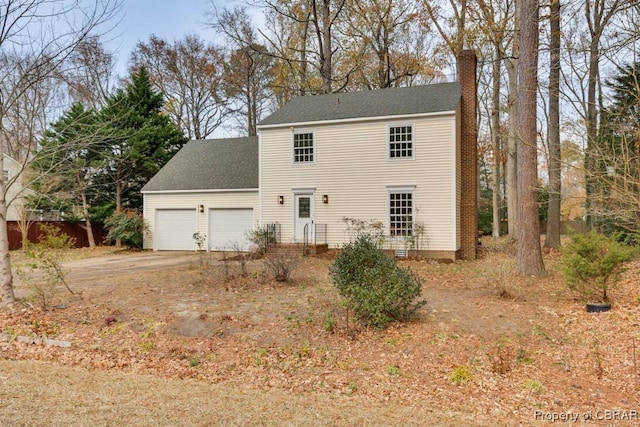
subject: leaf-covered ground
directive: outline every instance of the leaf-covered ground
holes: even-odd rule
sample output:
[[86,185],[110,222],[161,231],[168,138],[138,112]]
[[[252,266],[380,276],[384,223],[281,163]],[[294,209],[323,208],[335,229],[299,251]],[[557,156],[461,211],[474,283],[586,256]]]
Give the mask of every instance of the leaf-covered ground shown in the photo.
[[[615,307],[609,313],[588,314],[558,273],[559,253],[546,253],[547,278],[519,277],[513,273],[513,248],[504,242],[486,245],[480,260],[447,264],[421,260],[401,261],[423,278],[426,304],[417,320],[382,331],[360,328],[344,308],[326,273],[332,257],[304,258],[289,285],[266,280],[259,261],[250,262],[247,275],[241,275],[238,261],[225,263],[194,253],[188,266],[70,280],[73,296],[60,289],[55,308],[45,311],[23,304],[11,311],[0,312],[0,333],[5,332],[9,341],[0,341],[0,401],[10,402],[0,414],[0,425],[28,424],[41,406],[43,418],[52,406],[67,408],[57,424],[74,421],[74,415],[93,420],[95,425],[114,425],[96,414],[76,413],[59,401],[66,392],[88,395],[67,387],[54,397],[39,391],[37,382],[17,383],[17,372],[24,366],[80,378],[88,371],[109,378],[110,396],[132,396],[126,402],[136,402],[134,383],[145,389],[156,380],[166,401],[194,409],[182,425],[230,424],[387,425],[542,425],[557,417],[580,417],[580,423],[611,425],[640,425],[640,261],[632,262],[619,287],[612,292]],[[192,389],[205,388],[231,411],[228,418],[211,418],[219,403],[193,405],[201,398],[180,391],[186,380]],[[73,343],[70,348],[16,342],[15,336],[46,337]],[[132,415],[130,404],[110,407],[114,417]],[[47,361],[45,365],[23,365],[28,360]],[[34,409],[33,393],[42,399]],[[28,296],[27,284],[18,292]],[[165,425],[181,424],[172,418]],[[161,415],[153,424],[163,424]]]

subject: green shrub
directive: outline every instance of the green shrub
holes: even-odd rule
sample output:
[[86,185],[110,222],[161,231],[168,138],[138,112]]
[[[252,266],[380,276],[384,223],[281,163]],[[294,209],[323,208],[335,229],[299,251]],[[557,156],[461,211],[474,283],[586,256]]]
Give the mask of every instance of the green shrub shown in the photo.
[[422,301],[415,301],[422,293],[422,284],[416,275],[409,269],[404,269],[397,266],[395,259],[389,256],[376,245],[374,237],[367,235],[362,235],[357,240],[346,245],[330,268],[330,275],[341,296],[345,298],[347,307],[351,309],[362,323],[379,328],[386,328],[391,322],[408,320],[416,316],[417,312],[426,302]]
[[112,242],[119,239],[121,243],[130,248],[142,248],[144,232],[146,228],[143,217],[134,209],[128,209],[121,212],[117,212],[108,217],[105,221],[105,225],[108,229],[107,240]]
[[606,303],[609,299],[607,292],[609,288],[613,286],[625,270],[624,263],[634,258],[637,253],[637,248],[619,242],[619,236],[615,235],[607,236],[594,230],[590,232],[581,234],[577,233],[571,235],[571,241],[563,248],[562,270],[570,289],[578,291],[586,302],[598,303],[599,302]]

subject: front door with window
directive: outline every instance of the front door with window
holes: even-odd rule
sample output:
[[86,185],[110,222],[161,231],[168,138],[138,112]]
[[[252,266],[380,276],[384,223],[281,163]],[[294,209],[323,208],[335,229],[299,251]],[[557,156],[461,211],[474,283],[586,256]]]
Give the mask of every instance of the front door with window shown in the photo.
[[294,231],[294,238],[296,242],[303,242],[305,235],[305,226],[307,226],[308,239],[309,243],[313,241],[313,237],[314,229],[313,225],[314,221],[314,205],[313,201],[314,199],[313,194],[296,194],[294,197],[295,206]]

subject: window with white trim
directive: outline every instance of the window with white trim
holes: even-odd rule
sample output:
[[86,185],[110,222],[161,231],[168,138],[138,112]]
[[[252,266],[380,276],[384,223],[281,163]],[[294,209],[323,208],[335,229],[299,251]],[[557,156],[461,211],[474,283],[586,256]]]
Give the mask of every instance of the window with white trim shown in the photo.
[[413,158],[413,125],[403,125],[401,126],[389,126],[389,157],[393,159],[396,158]]
[[293,145],[293,159],[294,163],[314,163],[314,148],[313,133],[295,133],[293,136],[294,140]]
[[412,192],[389,192],[389,218],[390,234],[392,237],[411,236],[413,229],[413,201],[414,197]]

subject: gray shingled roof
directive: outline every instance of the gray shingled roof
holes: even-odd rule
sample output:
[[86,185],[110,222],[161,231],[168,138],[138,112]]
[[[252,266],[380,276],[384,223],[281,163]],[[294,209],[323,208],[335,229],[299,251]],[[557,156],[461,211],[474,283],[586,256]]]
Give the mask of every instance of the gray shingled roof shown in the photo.
[[194,140],[187,143],[143,188],[142,192],[155,191],[230,189],[258,189],[258,141],[257,137],[204,140]]
[[458,82],[420,86],[322,95],[297,97],[275,112],[260,122],[259,126],[279,125],[330,120],[355,119],[360,118],[419,114],[449,111],[455,111],[460,100],[460,86]]

